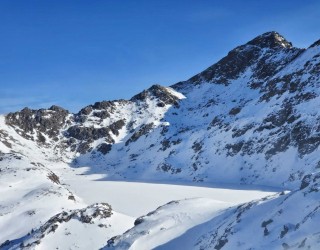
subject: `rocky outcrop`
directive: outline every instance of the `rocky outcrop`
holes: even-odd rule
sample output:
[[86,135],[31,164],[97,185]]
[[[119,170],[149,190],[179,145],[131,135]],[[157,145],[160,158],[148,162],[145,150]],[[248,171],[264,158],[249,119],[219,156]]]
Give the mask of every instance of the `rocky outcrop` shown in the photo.
[[[154,85],[128,100],[107,101],[97,102],[82,109],[75,115],[55,105],[48,109],[33,110],[26,108],[19,112],[8,114],[5,119],[7,125],[0,129],[0,149],[4,152],[24,151],[25,140],[18,136],[35,141],[30,148],[39,147],[44,159],[59,159],[80,166],[94,167],[94,171],[106,171],[106,178],[121,180],[148,181],[173,181],[215,183],[251,184],[280,187],[284,189],[296,190],[289,193],[284,192],[272,197],[231,208],[210,222],[211,229],[194,243],[201,249],[248,249],[255,248],[244,238],[255,230],[259,249],[302,248],[311,247],[313,243],[320,244],[320,239],[315,230],[309,231],[309,226],[316,227],[319,220],[319,179],[320,115],[319,111],[320,53],[318,41],[307,49],[296,48],[276,32],[268,32],[232,50],[218,62],[190,79],[176,84],[170,88]],[[31,246],[46,235],[56,232],[58,227],[74,219],[85,224],[95,222],[94,208],[83,211],[65,212],[54,217],[34,233],[30,232],[30,241],[23,241],[23,246]],[[58,176],[46,170],[44,177],[51,189],[63,187]],[[144,225],[153,214],[136,219],[135,227]],[[77,201],[73,195],[65,190],[64,197],[67,203]],[[284,211],[297,209],[298,218]],[[11,170],[0,166],[0,176]],[[24,171],[33,171],[33,167],[40,169],[37,163]],[[121,238],[115,238],[108,242],[113,245]],[[1,247],[16,243],[7,241]],[[6,160],[0,155],[1,164]],[[141,236],[147,232],[140,230]],[[266,242],[272,245],[259,245]]]
[[102,227],[107,227],[109,226],[101,223],[106,219],[112,217],[112,209],[110,205],[106,203],[96,203],[85,208],[75,210],[65,211],[56,215],[51,218],[45,223],[37,229],[33,229],[25,236],[15,240],[9,240],[3,243],[0,247],[2,249],[28,249],[33,248],[38,245],[48,236],[55,233],[57,229],[65,223],[67,223],[72,220],[75,220],[85,224],[96,224],[97,228]]
[[178,105],[179,98],[170,92],[165,87],[158,85],[154,85],[149,88],[131,98],[131,101],[135,102],[140,101],[144,101],[148,98],[157,98],[158,101],[157,106],[159,107],[163,107],[166,105]]
[[112,146],[111,144],[104,143],[100,144],[97,148],[97,151],[101,152],[104,156],[105,155],[111,151],[112,147]]
[[141,136],[145,135],[151,131],[153,129],[154,125],[153,123],[148,123],[150,124],[143,125],[135,132],[133,134],[126,142],[125,145],[127,146],[131,143],[137,141]]
[[123,104],[121,105],[128,103],[128,101],[124,100],[116,100],[114,101],[107,101],[97,102],[92,105],[87,106],[82,109],[76,114],[76,118],[75,119],[80,122],[82,122],[86,121],[89,115],[102,119],[102,120],[111,116],[117,109],[117,104]]
[[[94,162],[85,162],[85,164],[110,165],[108,174],[122,178],[128,178],[128,168],[144,178],[152,178],[158,174],[176,175],[185,180],[217,181],[222,178],[230,182],[236,180],[243,184],[290,185],[296,185],[302,176],[315,170],[315,162],[320,161],[315,155],[320,146],[319,109],[319,86],[320,55],[317,42],[306,50],[296,48],[277,32],[267,32],[232,50],[218,62],[189,80],[176,84],[169,88],[158,85],[154,85],[134,96],[128,101],[122,100],[97,102],[82,109],[76,114],[69,114],[61,108],[53,107],[47,110],[33,110],[25,109],[21,112],[11,113],[6,117],[7,124],[14,127],[24,137],[44,144],[50,137],[58,141],[51,144],[55,149],[81,165],[81,159],[94,159]],[[15,143],[4,131],[0,131],[1,143],[9,149],[13,150]],[[224,168],[234,169],[239,172],[232,177],[224,176]],[[149,176],[138,174],[142,171],[149,170]],[[291,159],[286,167],[280,162]],[[91,154],[84,157],[80,157],[84,154]]]
[[[272,76],[304,51],[303,49],[294,48],[290,42],[289,42],[277,32],[268,32],[263,34],[248,42],[247,44],[239,46],[228,53],[228,55],[202,72],[194,76],[185,82],[181,82],[172,86],[178,90],[181,90],[185,84],[198,84],[202,82],[210,82],[218,84],[229,84],[231,80],[238,78],[243,73],[247,70],[253,70],[253,75],[251,80],[248,84],[253,87],[257,87],[261,85],[263,80]],[[285,58],[277,59],[277,55],[284,52],[288,55]]]
[[105,154],[108,152],[107,148],[111,147],[114,142],[112,135],[119,135],[119,130],[121,130],[125,124],[125,120],[119,120],[107,126],[99,128],[95,128],[94,126],[90,127],[86,127],[79,125],[75,125],[68,128],[65,134],[67,138],[72,139],[77,139],[69,143],[77,148],[78,153],[79,151],[82,155],[86,153],[92,149],[90,145],[96,140],[103,138],[106,143],[110,146],[103,146],[106,144],[101,144],[97,150]]
[[90,127],[85,127],[76,125],[69,128],[68,128],[67,132],[67,136],[77,139],[81,141],[86,140],[96,140],[100,138],[105,138],[108,140],[106,141],[112,142],[112,139],[110,135],[111,130],[107,127],[98,128]]
[[18,133],[27,139],[34,140],[34,134],[36,138],[37,137],[39,142],[45,142],[46,138],[42,134],[46,135],[55,140],[58,140],[58,136],[61,129],[65,126],[67,121],[68,111],[60,107],[54,105],[47,109],[31,110],[33,109],[25,108],[19,112],[9,113],[6,117],[6,123],[10,126],[14,127]]
[[282,36],[277,32],[273,31],[269,32],[267,32],[261,35],[260,35],[247,43],[247,44],[257,46],[263,48],[269,48],[274,49],[281,48],[285,48],[289,49],[293,47],[291,42],[288,41]]

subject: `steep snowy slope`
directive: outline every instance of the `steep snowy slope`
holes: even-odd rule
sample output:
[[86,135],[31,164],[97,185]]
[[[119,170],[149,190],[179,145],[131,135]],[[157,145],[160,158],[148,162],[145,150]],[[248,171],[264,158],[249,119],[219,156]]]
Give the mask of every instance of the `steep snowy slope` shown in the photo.
[[70,168],[66,163],[62,162],[60,157],[56,155],[49,144],[39,146],[37,141],[23,138],[16,131],[4,124],[4,117],[0,117],[1,130],[0,157],[0,249],[54,249],[58,247],[62,249],[85,249],[89,247],[97,249],[105,245],[107,239],[117,234],[122,233],[133,225],[134,218],[115,212],[107,203],[89,205],[85,203],[82,198],[77,196],[64,181],[61,174]]
[[[122,235],[109,240],[105,249],[199,249],[295,249],[318,249],[320,245],[320,232],[319,228],[320,218],[319,188],[320,174],[315,175],[309,175],[304,178],[299,189],[290,193],[281,193],[277,195],[243,204],[226,210],[216,210],[210,206],[210,202],[203,200],[180,201],[168,204],[143,217],[136,220],[134,227]],[[196,220],[198,224],[193,222],[190,229],[190,220]]]
[[[319,148],[320,140],[320,41],[316,42],[307,49],[296,48],[278,33],[268,32],[234,49],[218,62],[188,80],[169,87],[154,85],[128,100],[104,101],[85,107],[75,115],[60,107],[53,106],[48,109],[32,110],[27,108],[0,117],[0,150],[1,154],[0,169],[1,186],[0,195],[0,244],[8,239],[12,240],[0,248],[19,248],[20,244],[36,246],[35,242],[43,238],[39,247],[48,246],[46,242],[62,242],[66,236],[62,232],[77,227],[83,236],[88,229],[89,235],[98,234],[94,247],[102,247],[113,234],[121,234],[132,225],[133,219],[113,211],[111,217],[102,218],[95,216],[93,225],[87,225],[81,218],[84,211],[95,211],[64,182],[68,178],[63,174],[82,167],[88,169],[87,174],[99,174],[101,180],[173,183],[209,186],[227,184],[240,185],[262,185],[296,191],[266,200],[248,203],[242,207],[216,211],[214,206],[203,206],[205,218],[195,219],[198,200],[179,201],[174,210],[170,204],[160,209],[165,214],[183,214],[186,224],[178,223],[173,231],[175,236],[162,238],[154,246],[164,245],[166,249],[182,244],[189,231],[202,233],[190,238],[191,248],[230,248],[238,247],[262,249],[269,245],[273,248],[292,246],[297,247],[306,238],[304,247],[320,244],[315,224],[320,220],[316,215],[309,226],[302,220],[318,209],[317,176],[320,166]],[[117,237],[110,246],[118,247],[141,246],[144,240],[155,242],[147,238],[168,233],[160,230],[162,217],[154,217],[156,213],[148,215],[155,223],[143,222],[121,236]],[[56,231],[47,234],[49,219],[62,217],[63,221]],[[250,235],[250,230],[260,230],[264,232],[254,241],[241,241]],[[14,226],[2,233],[9,224],[13,224],[18,218],[30,225],[26,228]],[[311,176],[315,176],[309,193],[299,187]],[[77,242],[75,236],[67,247],[85,247],[85,242]],[[293,208],[300,200],[299,215],[295,217]],[[263,221],[271,219],[275,222],[261,227]],[[291,227],[290,220],[305,226]],[[148,236],[140,236],[145,229],[152,233]],[[110,223],[111,227],[100,227],[96,225]],[[287,232],[281,238],[280,228]],[[114,217],[122,223],[112,222]]]
[[[53,172],[40,163],[36,162],[30,162],[25,156],[12,153],[0,155],[1,164],[0,179],[0,242],[21,236],[27,233],[29,229],[39,225],[46,219],[50,218],[50,216],[59,212],[64,208],[72,208],[79,207],[80,205],[73,193],[60,183],[59,177]],[[50,206],[47,205],[50,202]]]
[[210,220],[212,217],[217,215],[221,209],[227,206],[222,202],[201,198],[197,199],[184,200],[178,201],[174,201],[162,206],[145,216],[139,218],[134,222],[135,226],[120,237],[115,237],[109,240],[106,249],[110,248],[121,249],[145,249],[152,249],[179,236],[191,228]]
[[[135,211],[147,211],[148,207],[165,203],[173,199],[198,196],[216,197],[221,200],[230,199],[235,204],[269,194],[257,191],[233,190],[185,187],[177,187],[164,185],[136,184],[115,185],[102,182],[96,182],[96,177],[83,175],[83,169],[73,169],[62,160],[61,156],[52,149],[50,143],[40,145],[37,140],[26,139],[20,135],[22,131],[18,132],[4,123],[4,117],[0,117],[2,138],[0,163],[1,202],[0,217],[0,249],[89,249],[87,248],[98,249],[106,244],[107,240],[114,236],[122,233],[134,225],[134,218],[112,211],[107,203],[89,205],[95,202],[103,201],[115,203],[120,210],[137,216],[142,214]],[[223,204],[226,208],[230,203],[222,202],[214,202],[218,205]],[[149,190],[142,195],[141,193],[143,189]],[[190,220],[196,224],[198,220]],[[150,200],[154,196],[158,197]]]

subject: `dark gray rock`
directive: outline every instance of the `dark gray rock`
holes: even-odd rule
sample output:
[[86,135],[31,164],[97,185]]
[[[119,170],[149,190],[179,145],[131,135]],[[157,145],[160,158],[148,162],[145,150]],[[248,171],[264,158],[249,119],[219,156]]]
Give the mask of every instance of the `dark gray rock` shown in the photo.
[[291,133],[291,137],[293,141],[293,144],[298,147],[298,151],[301,157],[302,155],[308,154],[312,152],[317,149],[320,144],[320,136],[319,134],[315,134],[311,131],[313,131],[313,127],[301,121],[297,122],[292,129]]
[[127,146],[131,143],[136,141],[142,136],[147,134],[153,129],[154,125],[153,123],[148,123],[150,124],[142,125],[139,129],[139,130],[134,133],[133,134],[126,142],[125,145]]
[[170,164],[166,163],[161,163],[157,168],[157,170],[170,173],[173,174],[178,174],[182,172],[182,170],[183,169],[174,167]]
[[242,107],[234,107],[236,108],[232,108],[229,112],[229,115],[233,115],[234,116],[238,114],[239,112],[240,114],[241,108]]
[[[43,133],[56,140],[59,134],[61,129],[66,125],[66,120],[69,113],[68,111],[60,107],[56,106],[53,106],[48,109],[44,109],[34,110],[27,108],[22,109],[21,111],[7,114],[5,118],[6,124],[15,128],[18,132],[17,128],[21,129],[20,134],[27,139],[31,139],[31,136],[28,134],[33,134],[35,131]],[[38,132],[38,142],[45,142],[43,136]]]
[[115,122],[110,125],[109,126],[110,129],[113,134],[117,136],[119,135],[119,130],[120,130],[124,127],[125,123],[125,119],[120,119],[122,120],[119,120]]
[[247,43],[248,44],[261,47],[262,48],[273,48],[271,49],[280,48],[292,48],[292,43],[287,41],[286,39],[277,32],[273,31],[269,32],[267,32],[261,35],[260,35]]
[[84,141],[82,142],[81,142],[78,144],[77,151],[78,152],[81,154],[85,154],[93,149],[91,148],[90,143],[92,142],[88,141]]
[[[84,154],[92,150],[90,144],[95,140],[103,138],[109,145],[114,143],[113,137],[112,139],[111,132],[115,135],[119,135],[119,130],[122,129],[125,124],[125,120],[119,120],[106,127],[97,128],[93,127],[84,127],[80,125],[82,124],[72,126],[68,128],[65,134],[66,138],[70,138],[65,142],[66,146],[75,145],[71,148],[77,148],[77,152]],[[97,150],[102,153],[105,154],[109,152],[108,148],[112,145],[108,146],[101,145]],[[76,140],[80,140],[79,144]]]
[[312,47],[320,46],[320,39],[318,40],[312,44],[309,48],[314,48]]
[[[239,46],[228,53],[228,55],[215,64],[211,66],[202,72],[194,76],[185,82],[180,82],[172,86],[174,88],[178,90],[182,88],[185,85],[190,83],[194,84],[198,84],[204,81],[209,82],[213,82],[219,84],[229,84],[230,80],[238,78],[247,68],[254,66],[254,72],[253,76],[254,80],[248,84],[255,88],[262,85],[263,81],[273,75],[305,50],[293,48],[290,42],[286,41],[281,35],[275,32],[269,32],[255,38],[244,45]],[[280,62],[276,62],[270,59],[273,55],[283,50],[290,51],[287,58]]]
[[90,106],[92,105],[88,106],[80,110],[78,114],[81,115],[89,115],[93,110],[92,106]]
[[245,133],[254,127],[254,124],[249,124],[247,125],[246,125],[240,128],[236,128],[232,129],[233,134],[232,135],[233,138],[243,136],[241,135],[247,134]]
[[75,120],[76,118],[76,121],[81,123],[86,121],[88,119],[88,115],[90,114],[94,117],[97,117],[103,120],[104,119],[109,117],[115,112],[116,108],[116,103],[124,104],[129,102],[130,101],[122,100],[115,100],[113,101],[105,101],[97,102],[92,105],[87,106],[79,111],[76,115]]
[[107,127],[98,128],[90,127],[84,127],[77,125],[68,128],[67,132],[67,136],[72,137],[79,140],[83,141],[84,140],[96,140],[102,138],[106,138],[108,142],[113,142],[113,140],[111,136],[110,135],[111,130]]
[[97,148],[97,151],[101,152],[104,156],[105,155],[111,151],[112,147],[112,146],[111,144],[104,143],[100,144]]
[[275,155],[278,153],[286,151],[288,149],[290,142],[290,135],[291,134],[287,133],[283,135],[278,135],[281,137],[276,138],[276,140],[271,144],[271,148],[265,152],[266,156],[267,159],[274,155]]
[[153,85],[148,89],[136,95],[131,98],[131,101],[135,102],[138,101],[144,101],[148,98],[156,98],[160,101],[158,104],[159,107],[163,107],[166,105],[178,105],[178,103],[179,99],[174,95],[169,92],[166,88],[159,85]]

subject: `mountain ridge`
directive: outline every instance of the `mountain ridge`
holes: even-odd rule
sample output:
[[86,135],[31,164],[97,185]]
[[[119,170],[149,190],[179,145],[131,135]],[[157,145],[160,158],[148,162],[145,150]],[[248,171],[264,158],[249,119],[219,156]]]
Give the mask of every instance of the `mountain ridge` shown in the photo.
[[[51,184],[50,180],[57,180],[49,168],[63,163],[74,169],[88,167],[86,174],[104,173],[106,177],[98,180],[172,183],[176,182],[203,186],[215,183],[231,183],[237,185],[263,185],[292,191],[277,194],[273,197],[247,203],[221,211],[221,215],[213,215],[199,238],[192,238],[192,249],[230,249],[241,246],[262,249],[270,244],[273,248],[306,248],[320,245],[320,240],[315,227],[320,218],[316,213],[320,208],[317,202],[319,198],[320,94],[320,45],[318,41],[306,49],[296,48],[277,32],[267,32],[232,50],[222,59],[188,80],[165,87],[156,84],[127,100],[102,101],[83,107],[76,115],[58,106],[36,110],[27,108],[0,117],[0,144],[1,160],[0,177],[10,176],[14,178],[12,170],[23,173],[24,178],[32,183],[31,171],[39,171],[39,180],[50,194],[58,195],[57,202],[67,201],[68,206],[78,213],[83,205],[81,198],[74,195],[61,183]],[[127,249],[149,231],[159,227],[158,221],[151,226],[146,221],[161,220],[161,209],[145,216],[143,220],[128,231],[109,242],[106,248]],[[183,204],[198,207],[192,201],[179,202],[163,206],[166,215],[174,206],[179,217]],[[253,242],[240,240],[249,236],[246,225],[258,232],[260,241]],[[300,209],[296,217],[291,213],[298,201]],[[167,244],[182,244],[177,237]],[[38,190],[24,196],[36,197]],[[42,218],[42,223],[50,218],[49,213]],[[38,237],[31,234],[31,239],[37,241]],[[12,246],[15,242],[6,244],[1,246]],[[23,162],[30,167],[23,168]],[[55,215],[60,210],[56,208]]]
[[[264,150],[266,159],[278,153],[286,151],[291,142],[297,147],[301,156],[316,149],[319,142],[318,137],[311,137],[310,142],[296,135],[284,135],[283,128],[302,118],[295,110],[295,105],[317,98],[315,91],[301,91],[305,87],[299,79],[302,75],[302,70],[286,73],[286,68],[293,64],[305,55],[306,50],[294,48],[278,32],[267,32],[234,49],[224,58],[204,71],[186,81],[167,87],[154,85],[128,100],[104,101],[85,107],[76,114],[72,114],[62,108],[54,106],[47,110],[43,109],[37,110],[24,109],[20,112],[10,113],[6,116],[6,123],[18,129],[24,137],[34,139],[45,145],[47,141],[59,141],[62,150],[68,148],[71,152],[78,152],[82,155],[92,152],[100,152],[108,158],[108,154],[112,154],[112,148],[123,143],[125,148],[139,141],[139,138],[147,136],[154,131],[160,131],[158,142],[162,145],[158,151],[165,151],[173,146],[179,146],[181,138],[173,139],[169,138],[178,137],[174,133],[167,138],[166,134],[170,133],[171,123],[178,131],[193,130],[198,126],[202,129],[205,123],[206,130],[210,132],[214,128],[218,128],[229,134],[230,126],[249,102],[257,105],[266,104],[270,99],[292,94],[296,96],[286,98],[278,104],[280,108],[262,120],[260,125],[254,122],[238,128],[234,127],[232,131],[232,143],[225,144],[226,156],[236,156],[239,152],[249,156],[254,152],[258,153]],[[279,137],[272,147],[267,150],[265,143],[255,149],[252,148],[252,140],[238,140],[251,130],[255,133],[273,130],[280,127]],[[198,94],[194,94],[200,81],[203,89],[221,93],[222,97],[217,95],[210,98],[208,94],[204,99],[205,103],[201,104],[197,98],[201,96],[202,90]],[[174,166],[162,159],[157,168],[161,172],[180,173],[182,169],[178,166]],[[199,111],[203,113],[191,127],[187,124],[194,111],[194,104],[198,105]],[[299,133],[303,129],[307,135],[313,132],[301,121],[291,132]],[[194,153],[201,151],[201,143],[198,138],[190,147]],[[306,61],[314,79],[312,82],[316,82],[316,72],[310,61]],[[244,61],[240,60],[241,68],[234,60],[239,61],[239,56],[234,56],[234,53],[246,54]],[[199,167],[199,161],[192,160],[191,170],[197,171]],[[233,94],[233,100],[226,105],[228,92]],[[219,106],[224,109],[224,113],[213,111]],[[246,60],[247,54],[259,59]],[[182,111],[183,114],[178,122],[175,117]],[[217,114],[208,120],[208,112]],[[236,70],[229,71],[230,66]],[[306,51],[313,50],[313,46]],[[216,84],[225,86],[220,88]],[[167,157],[173,154],[172,150]],[[104,142],[96,144],[99,140]],[[50,128],[50,133],[45,132]],[[191,100],[193,95],[196,99]]]

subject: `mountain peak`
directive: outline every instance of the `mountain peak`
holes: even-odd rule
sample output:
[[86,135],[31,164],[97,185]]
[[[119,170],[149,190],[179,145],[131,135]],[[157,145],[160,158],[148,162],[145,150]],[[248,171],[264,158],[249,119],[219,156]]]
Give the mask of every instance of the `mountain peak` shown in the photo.
[[[245,44],[239,46],[230,51],[224,58],[198,74],[192,77],[187,82],[181,82],[173,86],[173,88],[177,88],[177,90],[181,91],[181,87],[188,83],[197,84],[204,82],[212,82],[220,84],[229,84],[233,80],[237,78],[248,69],[255,71],[253,77],[258,81],[265,81],[265,79],[272,75],[277,71],[281,70],[285,65],[294,59],[297,55],[303,51],[303,49],[295,48],[285,38],[275,31],[271,31],[258,36]],[[284,51],[283,57],[274,57],[275,52],[279,51]]]
[[177,104],[177,102],[180,98],[167,88],[157,84],[154,84],[149,88],[134,96],[129,100],[134,101],[145,101],[147,98],[152,97],[158,98],[161,103],[158,103],[159,107],[163,107],[166,104],[170,105],[175,104]]
[[274,48],[272,49],[281,47],[284,48],[292,48],[292,43],[288,41],[281,35],[277,32],[273,31],[269,32],[267,32],[260,35],[255,38],[247,43],[247,44],[251,45],[255,45],[261,47],[272,48]]

